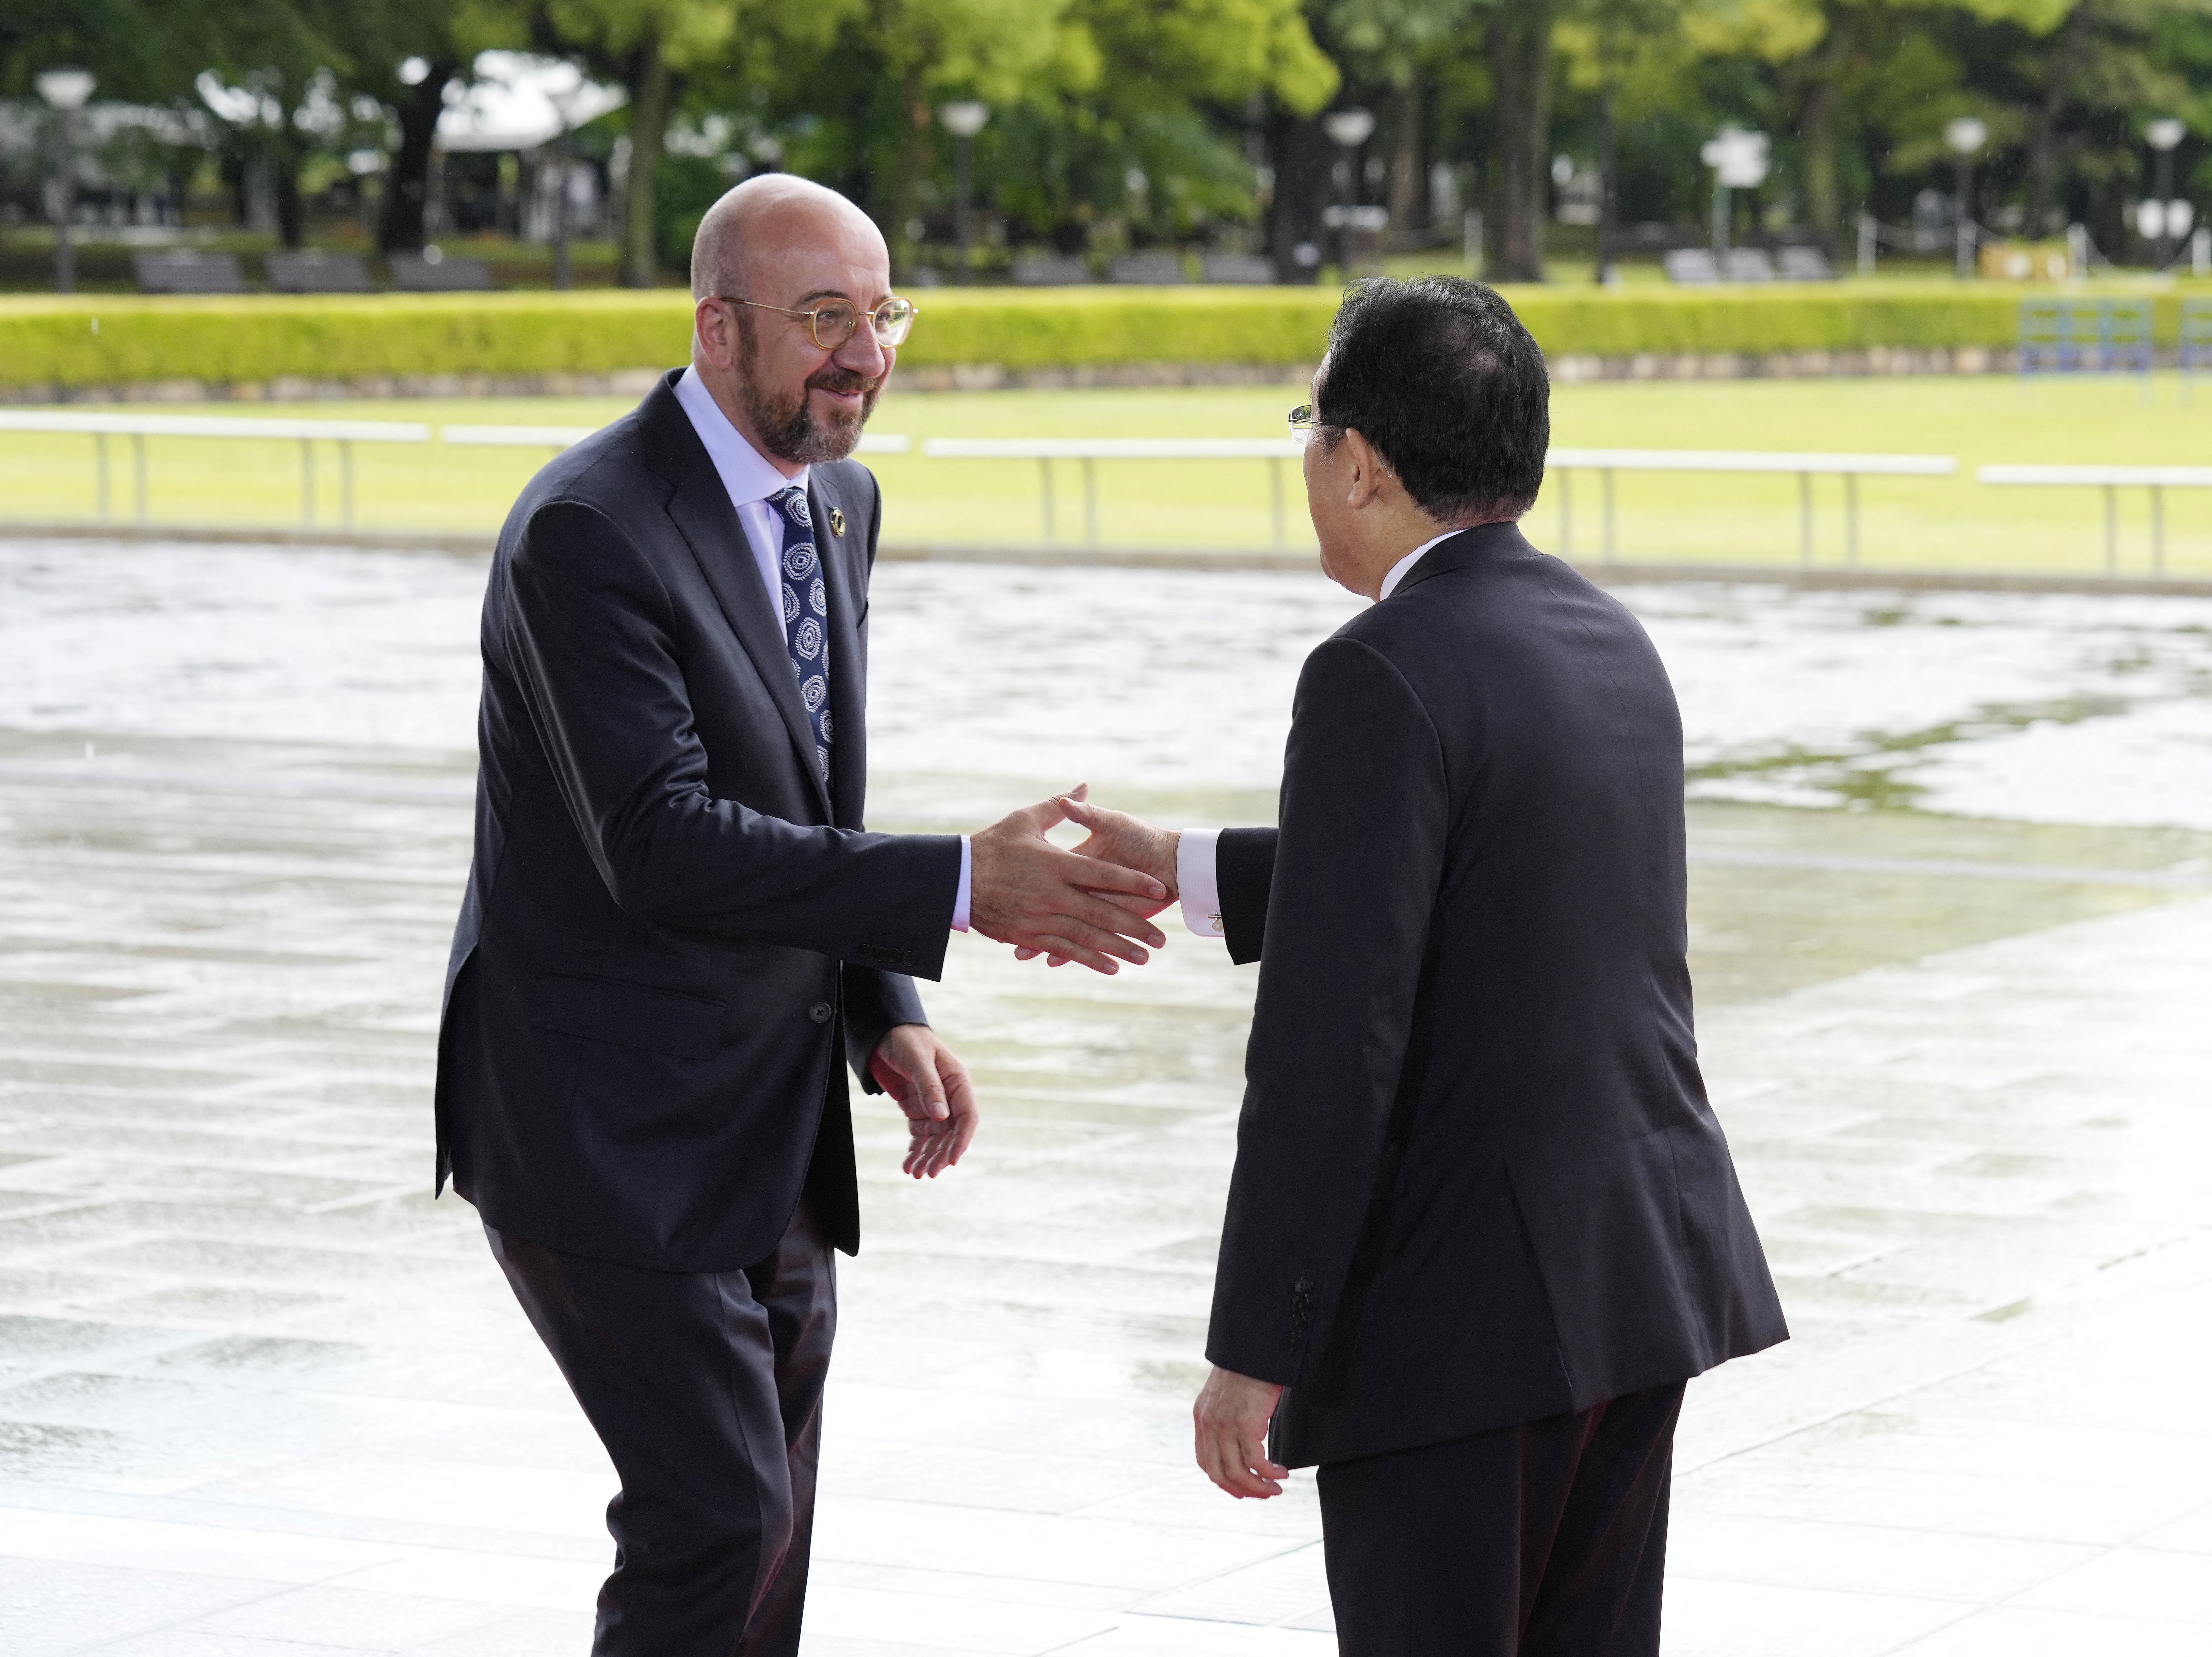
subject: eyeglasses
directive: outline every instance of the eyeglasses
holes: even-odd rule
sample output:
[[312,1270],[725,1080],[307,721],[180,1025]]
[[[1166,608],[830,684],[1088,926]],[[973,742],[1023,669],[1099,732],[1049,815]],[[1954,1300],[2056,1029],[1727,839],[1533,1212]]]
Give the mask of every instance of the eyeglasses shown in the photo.
[[1316,405],[1308,404],[1296,406],[1288,412],[1288,426],[1291,437],[1301,447],[1305,446],[1312,435],[1321,426]]
[[715,295],[725,305],[750,307],[806,319],[812,342],[820,349],[833,352],[842,348],[854,335],[865,316],[878,344],[887,349],[898,347],[908,337],[917,313],[912,302],[902,298],[889,299],[872,311],[864,312],[848,301],[839,300],[807,309],[788,309],[728,295]]

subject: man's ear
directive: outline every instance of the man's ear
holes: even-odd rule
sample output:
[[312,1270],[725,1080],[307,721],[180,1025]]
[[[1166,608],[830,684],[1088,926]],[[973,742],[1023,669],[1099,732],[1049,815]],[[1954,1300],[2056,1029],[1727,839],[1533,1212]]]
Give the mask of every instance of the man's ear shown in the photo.
[[1340,441],[1348,446],[1355,470],[1346,503],[1356,507],[1366,506],[1379,495],[1388,468],[1378,450],[1357,428],[1346,428]]
[[727,369],[736,358],[736,321],[727,307],[710,298],[699,300],[695,307],[695,336],[698,346],[710,365],[719,369]]

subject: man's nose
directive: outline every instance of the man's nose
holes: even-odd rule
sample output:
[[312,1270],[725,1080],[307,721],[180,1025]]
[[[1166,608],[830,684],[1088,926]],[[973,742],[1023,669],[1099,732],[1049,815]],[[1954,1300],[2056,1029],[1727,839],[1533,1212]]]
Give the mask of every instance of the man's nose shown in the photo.
[[872,379],[879,377],[887,370],[890,361],[888,354],[875,336],[872,322],[864,317],[852,337],[833,355],[832,360],[839,367]]

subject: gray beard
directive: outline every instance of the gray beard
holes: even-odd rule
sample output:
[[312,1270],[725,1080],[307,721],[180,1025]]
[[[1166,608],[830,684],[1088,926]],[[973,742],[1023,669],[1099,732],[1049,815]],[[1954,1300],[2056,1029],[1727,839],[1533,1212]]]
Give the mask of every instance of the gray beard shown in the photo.
[[[771,455],[793,465],[811,465],[843,460],[854,452],[876,404],[879,385],[870,386],[865,378],[833,367],[817,373],[789,397],[780,398],[756,378],[757,349],[751,329],[744,325],[741,311],[738,391],[749,419]],[[811,404],[810,389],[817,379],[832,390],[863,390],[863,404],[852,417],[836,416],[829,424],[817,419]]]

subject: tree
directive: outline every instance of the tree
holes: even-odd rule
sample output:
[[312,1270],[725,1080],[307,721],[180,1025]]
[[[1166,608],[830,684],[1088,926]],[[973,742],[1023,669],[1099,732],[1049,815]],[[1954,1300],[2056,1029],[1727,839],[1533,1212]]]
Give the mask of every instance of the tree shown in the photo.
[[1422,177],[1423,83],[1438,55],[1461,37],[1476,10],[1476,0],[1325,0],[1322,12],[1325,36],[1334,55],[1354,69],[1359,80],[1386,89],[1384,122],[1393,150],[1389,179],[1389,222],[1397,230],[1409,228]]
[[1484,39],[1492,81],[1494,143],[1487,174],[1487,207],[1485,223],[1486,269],[1504,281],[1541,281],[1551,107],[1553,15],[1553,0],[1493,0],[1488,13]]
[[617,270],[623,286],[652,287],[659,275],[655,215],[658,176],[670,122],[686,70],[718,64],[744,12],[750,23],[755,0],[546,0],[534,23],[540,44],[560,55],[576,57],[602,77],[623,85],[629,95],[629,157],[624,186],[623,237]]

